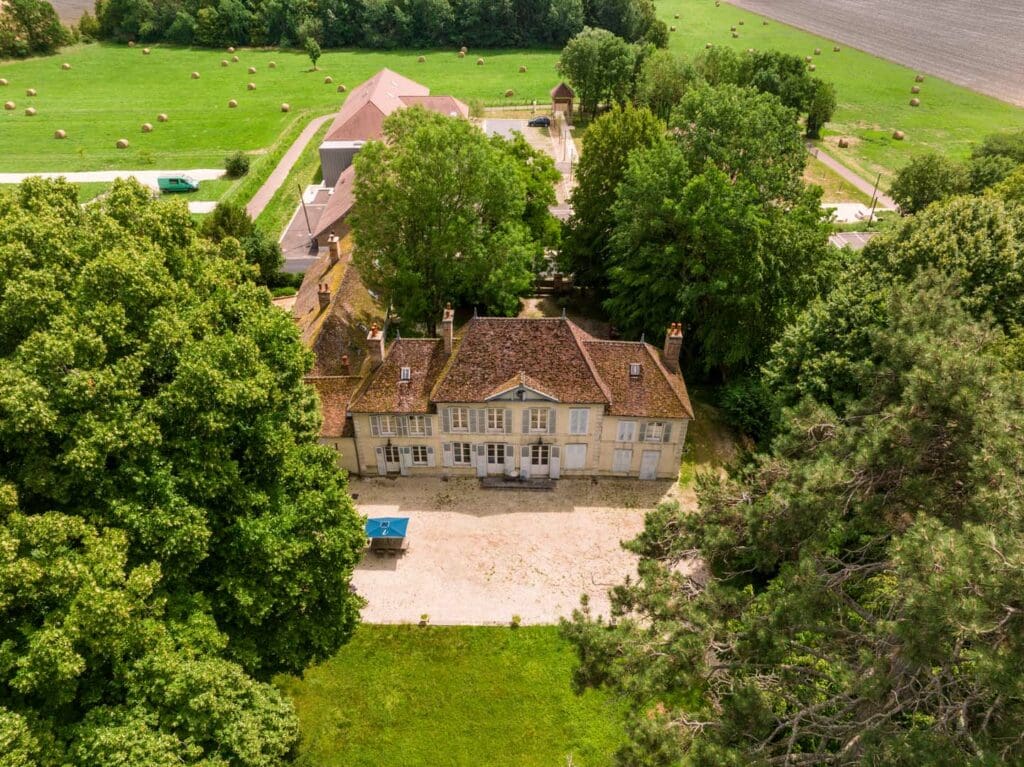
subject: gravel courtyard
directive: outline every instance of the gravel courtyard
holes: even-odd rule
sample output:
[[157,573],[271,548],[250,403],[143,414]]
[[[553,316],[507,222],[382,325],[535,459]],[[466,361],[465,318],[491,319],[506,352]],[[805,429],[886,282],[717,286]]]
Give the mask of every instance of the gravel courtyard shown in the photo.
[[663,498],[678,498],[684,504],[694,504],[693,494],[674,483],[615,479],[558,481],[554,491],[481,490],[476,479],[405,478],[350,480],[358,511],[367,516],[409,516],[408,551],[397,557],[368,554],[352,578],[357,592],[369,601],[362,616],[369,623],[415,622],[425,612],[434,624],[507,624],[515,614],[526,624],[553,623],[579,605],[580,595],[587,592],[594,612],[608,615],[607,589],[635,572],[636,558],[619,547],[619,542],[634,537],[642,528],[645,513]]

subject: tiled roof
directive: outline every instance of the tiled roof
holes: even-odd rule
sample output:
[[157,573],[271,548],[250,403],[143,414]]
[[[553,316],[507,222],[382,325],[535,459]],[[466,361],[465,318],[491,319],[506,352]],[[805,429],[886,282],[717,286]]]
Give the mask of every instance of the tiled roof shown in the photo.
[[472,318],[464,327],[463,335],[443,378],[434,392],[433,399],[439,402],[482,402],[497,389],[522,371],[526,371],[536,383],[536,388],[563,402],[606,403],[608,398],[570,322],[565,319]]
[[449,116],[460,116],[464,118],[469,118],[469,109],[467,105],[454,97],[445,95],[435,96],[404,95],[399,98],[407,107],[420,106],[428,110],[440,113]]
[[353,395],[363,380],[362,376],[311,376],[305,380],[317,390],[321,406],[323,420],[320,435],[327,438],[346,437],[354,436],[351,420],[347,418],[348,405]]
[[553,395],[543,389],[543,385],[524,371],[521,371],[508,380],[500,384],[491,391],[487,398],[492,398],[517,388],[521,385],[531,389],[543,395],[553,397]]
[[313,235],[313,239],[318,239],[349,214],[355,200],[354,189],[355,165],[349,165],[341,174],[326,205],[322,211]]
[[325,141],[369,140],[382,138],[381,126],[385,117],[404,106],[401,96],[429,96],[428,88],[385,68],[350,92],[325,137]]
[[[397,339],[387,348],[384,362],[370,374],[366,382],[349,407],[351,412],[390,413],[426,413],[430,411],[431,400],[430,393],[447,360],[441,339]],[[402,367],[410,368],[411,375],[408,381],[400,381]]]
[[561,82],[551,90],[550,95],[553,98],[573,98],[575,95],[573,89],[564,82]]
[[[693,412],[682,376],[670,374],[663,364],[658,350],[646,343],[614,341],[591,339],[585,345],[600,376],[611,391],[610,414],[624,416],[680,418],[693,418]],[[640,375],[635,377],[630,375],[629,367],[631,363],[640,363]]]

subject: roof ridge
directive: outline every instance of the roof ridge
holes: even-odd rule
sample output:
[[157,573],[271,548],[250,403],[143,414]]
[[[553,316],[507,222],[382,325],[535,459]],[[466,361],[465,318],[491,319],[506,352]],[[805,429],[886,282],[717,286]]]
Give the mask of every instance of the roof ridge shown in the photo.
[[[611,405],[613,401],[612,394],[610,388],[600,375],[586,347],[585,341],[592,338],[589,334],[566,317],[561,318],[570,329],[570,332],[582,355],[587,366],[599,388],[606,398],[607,404]],[[580,334],[586,335],[586,338],[581,340]]]

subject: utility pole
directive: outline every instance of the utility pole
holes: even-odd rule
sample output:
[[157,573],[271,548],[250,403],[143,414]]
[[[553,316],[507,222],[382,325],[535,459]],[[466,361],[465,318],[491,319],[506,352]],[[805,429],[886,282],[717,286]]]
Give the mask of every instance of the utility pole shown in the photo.
[[310,236],[312,236],[311,228],[302,190],[301,185],[297,184],[297,188],[299,192],[300,203],[303,211],[307,227],[307,231]]
[[878,186],[880,182],[880,172],[879,172],[874,185],[872,196],[872,202],[868,225],[869,228],[874,223],[876,206],[878,197]]

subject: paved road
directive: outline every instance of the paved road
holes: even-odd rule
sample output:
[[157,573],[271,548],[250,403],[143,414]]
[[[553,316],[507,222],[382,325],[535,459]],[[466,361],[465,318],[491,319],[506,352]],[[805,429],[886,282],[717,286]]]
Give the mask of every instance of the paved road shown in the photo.
[[253,219],[259,216],[285,181],[292,168],[313,136],[325,122],[334,117],[334,113],[315,118],[308,124],[282,158],[277,166],[246,206],[246,210]]
[[[870,197],[875,193],[874,184],[870,183],[838,161],[826,152],[812,145],[807,145],[810,153],[828,167],[864,193]],[[877,210],[896,209],[897,205],[890,197],[879,191],[878,196]]]
[[52,179],[62,177],[73,183],[100,182],[112,182],[117,179],[134,177],[141,183],[153,187],[157,187],[157,178],[161,176],[187,175],[199,181],[217,179],[224,175],[224,169],[191,169],[187,170],[121,170],[78,172],[13,173],[0,173],[0,184],[16,184],[30,177],[40,177]]

